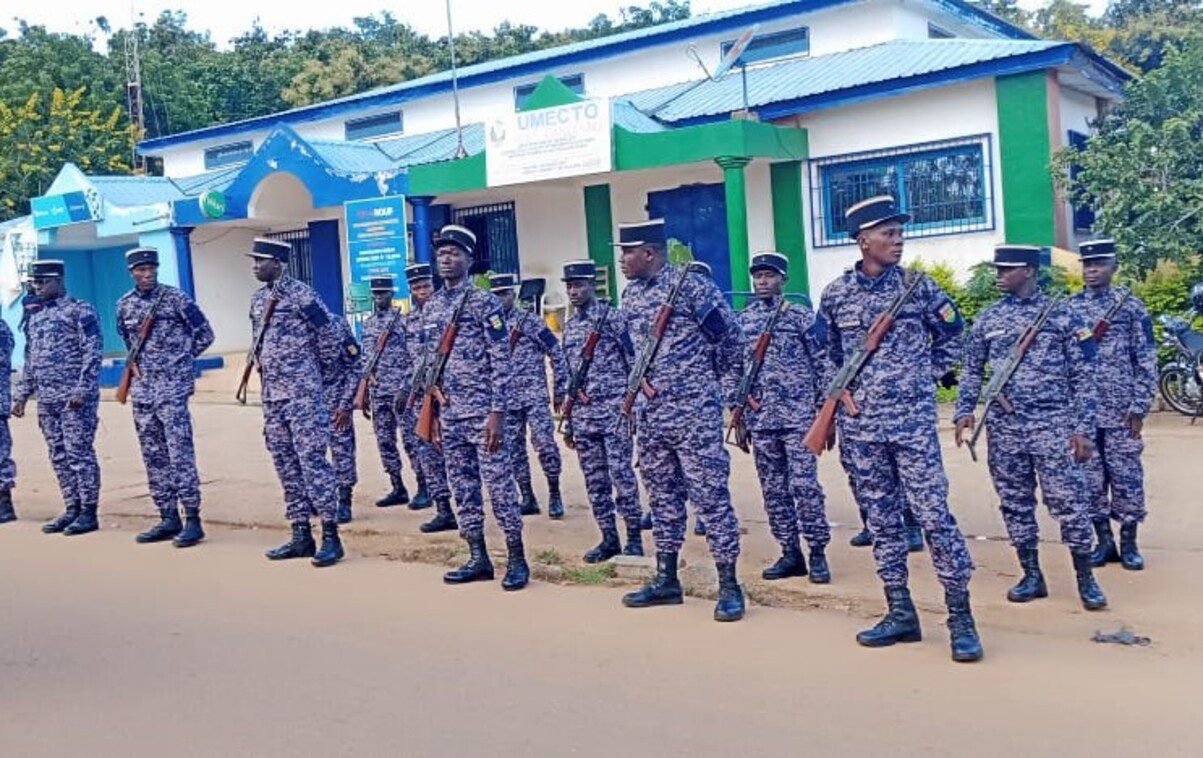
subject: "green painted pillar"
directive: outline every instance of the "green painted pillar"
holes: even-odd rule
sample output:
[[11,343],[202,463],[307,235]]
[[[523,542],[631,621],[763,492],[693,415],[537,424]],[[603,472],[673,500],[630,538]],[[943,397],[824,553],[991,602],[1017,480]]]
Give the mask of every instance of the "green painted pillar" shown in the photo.
[[1048,76],[1044,70],[995,78],[996,99],[999,127],[999,144],[1005,241],[1014,244],[1051,245],[1055,243],[1055,222],[1056,204],[1053,180],[1049,169],[1051,154],[1049,129]]
[[723,169],[724,178],[726,214],[728,229],[729,255],[732,283],[732,290],[737,291],[750,291],[750,281],[748,272],[749,258],[749,242],[748,229],[745,168],[751,160],[746,157],[727,157],[715,158],[716,163]]
[[610,186],[606,184],[584,186],[584,205],[588,255],[600,268],[605,267],[608,272],[608,289],[611,300],[617,303],[617,273],[614,266],[614,253],[612,231],[613,227]]
[[786,291],[809,295],[808,266],[802,196],[802,161],[786,161],[770,164],[770,180],[775,246],[777,251],[786,255],[789,260],[790,275],[786,285]]

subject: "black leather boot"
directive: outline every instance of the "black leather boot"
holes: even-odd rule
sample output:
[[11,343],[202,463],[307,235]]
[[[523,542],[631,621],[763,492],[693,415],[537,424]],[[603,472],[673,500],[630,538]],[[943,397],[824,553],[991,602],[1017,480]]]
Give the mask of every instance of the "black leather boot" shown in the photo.
[[1125,569],[1136,571],[1143,570],[1144,562],[1137,545],[1137,537],[1138,523],[1122,524],[1120,531],[1120,557],[1122,564]]
[[541,512],[530,481],[521,482],[520,480],[519,485],[520,492],[522,499],[520,505],[520,512],[522,516],[533,515],[537,515]]
[[450,584],[461,584],[479,581],[490,581],[494,579],[494,568],[488,555],[484,536],[482,535],[466,538],[470,551],[469,561],[459,568],[448,572],[444,574],[444,582]]
[[694,530],[694,534],[698,536],[705,536],[707,532],[705,525],[700,517],[696,517],[695,521]]
[[909,552],[922,552],[924,548],[924,542],[922,529],[919,525],[907,526],[906,534],[908,549]]
[[831,582],[831,573],[825,553],[824,547],[812,547],[810,551],[810,568],[809,581],[814,584],[826,584]]
[[269,550],[264,554],[271,560],[282,560],[300,558],[306,558],[314,556],[316,549],[316,545],[312,536],[311,528],[309,522],[296,522],[292,524],[292,536],[290,540],[279,547]]
[[184,548],[193,546],[204,540],[205,536],[202,526],[199,508],[184,508],[185,515],[183,529],[173,540],[173,545],[178,548]]
[[507,569],[501,583],[503,590],[510,591],[520,590],[528,585],[530,574],[529,567],[526,560],[522,538],[520,535],[515,537],[507,538]]
[[1100,519],[1093,522],[1094,529],[1097,537],[1097,543],[1091,554],[1092,566],[1097,567],[1103,567],[1106,563],[1121,562],[1121,556],[1117,550],[1109,519]]
[[[409,505],[409,510],[422,510],[431,507],[434,502],[428,491],[425,478],[421,471],[417,469],[416,474],[418,489]],[[401,490],[405,497],[408,497],[403,483],[400,484]],[[398,482],[400,482],[400,476],[398,476]]]
[[17,515],[13,504],[11,488],[0,490],[0,524],[11,522],[17,519]]
[[964,591],[946,591],[945,595],[946,603],[949,613],[947,624],[949,630],[952,659],[958,662],[975,662],[982,658],[983,650],[970,607],[968,590]]
[[98,519],[97,515],[98,505],[94,504],[84,504],[80,509],[79,514],[73,522],[64,528],[62,533],[69,536],[73,536],[80,535],[96,531],[99,527]]
[[353,489],[350,485],[337,487],[337,524],[343,524],[351,522],[353,517],[352,510],[352,501]]
[[322,522],[322,541],[320,549],[312,556],[311,563],[316,567],[324,567],[332,565],[340,561],[345,554],[338,532],[338,524],[334,522]]
[[622,550],[616,525],[612,523],[601,525],[602,540],[599,544],[584,554],[583,559],[587,564],[600,563],[620,554]]
[[1023,575],[1019,582],[1008,591],[1007,598],[1010,602],[1019,603],[1025,603],[1038,598],[1044,598],[1048,596],[1047,586],[1039,564],[1038,548],[1020,548],[1016,551],[1023,571]]
[[653,530],[653,524],[651,511],[650,510],[642,515],[640,523],[640,529],[645,530]]
[[849,544],[854,547],[865,547],[872,546],[873,542],[873,538],[871,533],[867,527],[863,527],[860,531],[849,540]]
[[730,622],[737,621],[743,618],[745,611],[745,604],[743,592],[738,582],[735,562],[716,564],[719,584],[718,591],[718,596],[714,612],[714,620],[721,622]]
[[436,501],[436,513],[433,519],[420,525],[419,530],[423,533],[432,533],[457,530],[459,526],[452,510],[450,498],[441,498]]
[[80,510],[78,505],[68,504],[63,514],[51,521],[44,524],[41,528],[42,532],[49,534],[60,533],[76,520]]
[[559,520],[564,517],[564,507],[558,477],[548,477],[549,499],[548,514],[550,519]]
[[626,529],[627,533],[627,542],[621,553],[627,556],[644,556],[644,550],[642,536],[642,525],[638,522],[629,522]]
[[378,507],[387,507],[403,505],[409,502],[409,496],[405,486],[400,472],[390,472],[389,475],[392,489],[374,503]]
[[649,583],[639,590],[625,595],[622,600],[624,606],[635,608],[663,605],[674,605],[683,603],[683,590],[677,577],[678,556],[677,552],[657,552],[657,572]]
[[762,571],[762,578],[766,580],[778,580],[787,578],[804,576],[808,573],[805,559],[797,542],[784,548],[781,557],[771,566]]
[[1105,595],[1093,576],[1092,569],[1092,555],[1088,552],[1073,553],[1073,562],[1075,570],[1079,595],[1084,608],[1088,610],[1100,610],[1107,607],[1107,601]]
[[181,532],[182,527],[177,508],[173,505],[170,510],[162,511],[160,521],[145,532],[138,534],[135,539],[137,543],[145,544],[167,541],[172,539]]
[[907,643],[921,641],[922,635],[919,620],[908,589],[904,587],[895,589],[887,588],[886,593],[888,612],[876,625],[857,634],[856,639],[859,644],[869,647],[882,647],[901,642]]

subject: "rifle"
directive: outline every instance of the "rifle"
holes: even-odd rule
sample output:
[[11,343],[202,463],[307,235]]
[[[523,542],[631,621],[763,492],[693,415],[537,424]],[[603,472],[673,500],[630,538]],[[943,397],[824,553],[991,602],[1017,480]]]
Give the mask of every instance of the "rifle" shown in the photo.
[[561,411],[561,416],[558,429],[562,434],[564,425],[570,420],[571,414],[578,398],[584,403],[588,403],[589,399],[584,390],[591,365],[604,327],[610,313],[610,307],[606,306],[586,337],[582,347],[580,361],[571,379]]
[[1036,337],[1046,322],[1052,310],[1060,300],[1060,296],[1052,297],[1033,322],[1027,326],[1003,362],[992,374],[983,393],[985,401],[981,423],[977,425],[967,445],[973,462],[977,461],[975,446],[985,425],[986,416],[994,405],[998,404],[1008,414],[1015,410],[1002,392]]
[[259,328],[253,338],[251,347],[248,351],[244,368],[239,386],[236,392],[236,402],[245,405],[247,401],[247,391],[252,371],[258,363],[268,325],[279,301],[279,290],[281,279],[277,279],[273,284],[267,297],[267,301],[264,307]]
[[143,318],[139,326],[138,334],[128,353],[126,361],[116,392],[116,398],[122,405],[127,402],[133,378],[143,379],[142,374],[137,364],[154,323],[156,313],[166,292],[166,288],[161,288],[159,293],[155,298],[149,310]]
[[919,283],[924,277],[918,272],[907,272],[909,280],[887,309],[874,320],[867,333],[864,342],[844,364],[829,384],[824,403],[803,440],[803,445],[818,457],[826,447],[834,421],[837,402],[843,405],[847,413],[852,416],[859,414],[848,388],[860,373],[869,358],[880,346],[902,308],[909,300]]
[[447,400],[441,389],[442,378],[458,333],[458,322],[472,290],[470,283],[454,310],[435,351],[431,357],[423,380],[423,398],[415,426],[415,433],[423,440],[437,445],[441,443],[441,429],[438,418],[438,408],[447,404]]
[[753,350],[751,362],[743,374],[737,396],[739,403],[733,411],[726,437],[727,444],[733,444],[744,452],[749,452],[748,433],[743,421],[746,410],[750,407],[754,411],[760,411],[761,404],[753,397],[752,393],[764,363],[767,352],[771,342],[773,330],[780,316],[789,306],[788,301],[783,297],[779,306],[772,312],[764,329],[759,336]]
[[649,398],[654,397],[656,390],[647,379],[647,374],[662,342],[669,320],[673,313],[675,303],[690,272],[687,266],[682,266],[681,271],[667,298],[658,310],[652,322],[651,328],[641,347],[640,353],[630,373],[627,390],[624,396],[621,412],[624,417],[630,418],[637,396],[641,391]]
[[1097,343],[1109,330],[1112,320],[1126,301],[1130,296],[1130,291],[1124,289],[1124,293],[1121,298],[1110,306],[1101,319],[1093,326],[1093,338]]
[[358,384],[354,398],[352,408],[361,410],[365,418],[370,419],[369,384],[374,377],[378,365],[393,329],[396,325],[402,313],[400,308],[395,308],[375,342],[374,351],[367,363],[363,374]]

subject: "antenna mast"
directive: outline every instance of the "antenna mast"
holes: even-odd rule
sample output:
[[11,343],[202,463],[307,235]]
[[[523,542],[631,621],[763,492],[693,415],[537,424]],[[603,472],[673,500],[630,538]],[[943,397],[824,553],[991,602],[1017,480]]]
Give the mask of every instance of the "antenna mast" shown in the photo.
[[454,36],[452,25],[451,0],[445,0],[450,57],[453,96],[455,116],[457,144],[454,158],[460,159],[467,155],[464,145],[461,118],[458,85]]
[[135,22],[134,5],[131,1],[130,18],[130,26],[126,33],[124,41],[124,52],[126,71],[127,112],[132,131],[131,150],[131,164],[135,174],[145,173],[144,163],[137,151],[137,143],[145,133],[145,124],[143,112],[143,99],[139,45],[139,31]]

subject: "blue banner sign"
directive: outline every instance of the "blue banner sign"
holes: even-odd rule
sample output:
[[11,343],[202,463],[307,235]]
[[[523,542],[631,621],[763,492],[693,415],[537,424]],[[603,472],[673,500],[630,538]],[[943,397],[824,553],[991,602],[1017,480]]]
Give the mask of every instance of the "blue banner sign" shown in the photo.
[[387,197],[345,202],[345,208],[351,281],[365,283],[373,277],[391,276],[396,284],[398,298],[408,296],[408,288],[404,273],[408,255],[407,229],[404,196]]
[[80,222],[97,220],[99,216],[97,199],[92,201],[83,191],[75,191],[62,194],[31,198],[31,207],[35,228],[40,229],[52,228]]

